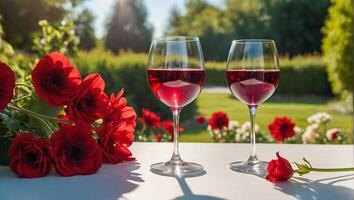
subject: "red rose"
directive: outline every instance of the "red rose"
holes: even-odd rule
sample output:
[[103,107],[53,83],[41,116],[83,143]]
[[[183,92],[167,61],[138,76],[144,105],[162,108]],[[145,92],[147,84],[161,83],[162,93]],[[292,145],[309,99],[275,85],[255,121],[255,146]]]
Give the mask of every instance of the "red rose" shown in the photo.
[[[174,137],[174,133],[173,122],[171,121],[164,121],[162,124],[163,129],[169,134],[171,135],[171,141],[173,141]],[[184,128],[180,127],[179,128],[179,133],[183,132],[184,130]]]
[[123,122],[125,123],[127,127],[130,127],[132,132],[133,132],[136,126],[136,120],[137,116],[135,111],[133,107],[127,106],[127,102],[126,98],[122,97],[124,91],[123,89],[116,95],[118,96],[114,96],[114,94],[111,94],[111,95],[106,113],[103,118],[104,123],[105,122],[112,122],[116,124]]
[[199,114],[196,118],[197,122],[200,124],[204,124],[206,120],[204,116],[200,115]]
[[13,93],[15,85],[15,76],[13,72],[10,68],[9,66],[4,63],[0,62],[0,92],[1,96],[0,101],[0,112],[2,112],[7,106],[13,97]]
[[163,137],[164,136],[160,133],[159,132],[156,136],[156,140],[157,142],[161,142],[161,141]]
[[139,118],[139,121],[143,124],[147,125],[150,128],[159,128],[161,125],[160,117],[155,113],[147,109],[144,109],[143,107],[142,111],[143,117]]
[[87,123],[91,123],[96,120],[101,118],[105,113],[107,109],[108,103],[108,96],[104,93],[105,83],[99,74],[95,73],[89,75],[82,81],[78,95],[74,97],[71,101],[69,105],[65,110],[67,115],[71,120],[78,121],[82,121]]
[[115,124],[111,122],[107,123],[102,123],[100,127],[97,130],[98,135],[99,137],[98,142],[101,147],[103,151],[103,162],[105,163],[116,164],[120,162],[134,160],[131,153],[128,148],[134,140],[134,136],[129,126],[128,128],[124,122],[119,124]]
[[222,129],[224,127],[228,127],[229,120],[227,114],[223,112],[214,112],[209,120],[209,124],[213,130],[216,129]]
[[283,116],[285,117],[276,117],[271,124],[269,124],[268,128],[271,134],[275,140],[280,141],[284,141],[286,138],[291,137],[295,135],[295,133],[294,129],[295,125],[290,118]]
[[11,160],[10,167],[13,172],[20,178],[36,178],[46,176],[51,170],[50,146],[48,140],[43,138],[35,138],[32,134],[28,133],[17,135],[10,145],[8,153]]
[[51,139],[53,146],[52,155],[55,165],[56,170],[60,175],[65,176],[71,176],[79,174],[84,175],[92,174],[96,173],[101,166],[102,162],[102,152],[99,146],[96,141],[92,136],[92,129],[90,125],[82,123],[77,123],[73,126],[62,126],[52,135]]
[[32,82],[36,92],[39,97],[53,106],[60,106],[67,105],[72,97],[78,93],[81,80],[80,74],[78,70],[70,64],[69,60],[63,55],[57,52],[54,52],[49,54],[42,57],[33,70],[32,75]]
[[270,162],[269,163],[267,168],[268,174],[266,177],[267,180],[272,182],[285,181],[289,179],[293,174],[293,170],[288,160],[287,160],[283,158],[279,155],[279,152],[277,152],[276,155],[278,159],[277,160],[273,160]]

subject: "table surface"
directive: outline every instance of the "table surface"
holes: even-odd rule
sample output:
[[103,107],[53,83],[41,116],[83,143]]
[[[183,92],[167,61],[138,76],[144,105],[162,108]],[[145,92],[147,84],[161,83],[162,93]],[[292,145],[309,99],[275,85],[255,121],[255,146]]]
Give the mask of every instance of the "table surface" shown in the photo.
[[[220,144],[186,143],[179,144],[183,160],[196,162],[203,165],[206,173],[197,177],[187,177],[183,178],[161,176],[151,173],[149,168],[152,163],[168,160],[171,156],[172,148],[172,143],[134,143],[131,149],[137,161],[135,161],[113,165],[103,165],[97,174],[86,176],[60,177],[53,172],[47,177],[36,179],[19,179],[14,176],[7,166],[0,166],[0,199],[29,200],[82,200],[151,199],[155,200],[164,199],[261,199],[284,200],[288,199],[321,200],[329,200],[354,199],[354,172],[328,173],[312,172],[301,177],[297,176],[286,182],[274,184],[258,176],[234,172],[227,167],[230,162],[246,159],[249,152],[249,144]],[[276,151],[280,151],[283,156],[291,161],[301,161],[304,156],[316,167],[346,167],[353,166],[353,145],[294,145],[272,144],[257,144],[258,157],[267,161],[274,159]]]

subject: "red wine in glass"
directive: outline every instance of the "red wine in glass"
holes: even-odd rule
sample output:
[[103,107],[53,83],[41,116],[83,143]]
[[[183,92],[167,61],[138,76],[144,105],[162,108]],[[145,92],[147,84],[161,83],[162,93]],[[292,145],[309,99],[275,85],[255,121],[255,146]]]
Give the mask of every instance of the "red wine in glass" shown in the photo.
[[152,91],[155,96],[161,101],[167,105],[171,108],[179,109],[183,107],[193,101],[199,94],[202,88],[204,81],[204,69],[178,68],[171,68],[173,69],[165,68],[151,68],[147,70],[148,81],[150,85]]
[[193,176],[203,174],[203,166],[197,163],[183,161],[179,152],[179,120],[182,108],[196,99],[200,92],[204,83],[204,61],[201,46],[198,38],[190,36],[168,36],[164,37],[157,37],[153,39],[150,47],[147,72],[147,77],[150,88],[154,95],[159,100],[168,106],[171,110],[173,121],[173,151],[170,161],[151,164],[150,170],[154,173],[167,176]]
[[246,104],[251,107],[257,106],[269,98],[274,92],[278,85],[279,81],[279,70],[251,70],[231,69],[227,71],[227,79],[228,85],[233,94],[240,100]]

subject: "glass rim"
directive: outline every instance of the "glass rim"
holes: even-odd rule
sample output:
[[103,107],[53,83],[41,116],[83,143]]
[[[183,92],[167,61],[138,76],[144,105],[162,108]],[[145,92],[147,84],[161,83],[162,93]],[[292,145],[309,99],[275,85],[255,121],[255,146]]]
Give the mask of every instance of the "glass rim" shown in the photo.
[[155,37],[154,36],[153,41],[162,42],[173,42],[190,41],[199,41],[199,38],[195,36],[157,36],[159,37]]
[[270,43],[275,44],[275,41],[271,39],[236,39],[238,40],[233,40],[232,43]]

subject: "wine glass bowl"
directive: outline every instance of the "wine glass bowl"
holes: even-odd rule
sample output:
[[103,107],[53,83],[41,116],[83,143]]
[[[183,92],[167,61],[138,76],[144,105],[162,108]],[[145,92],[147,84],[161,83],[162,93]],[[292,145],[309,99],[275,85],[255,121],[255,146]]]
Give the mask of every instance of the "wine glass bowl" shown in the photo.
[[180,36],[169,36],[167,37],[158,37],[153,39],[150,49],[147,73],[147,77],[150,88],[155,97],[169,107],[172,112],[174,127],[174,145],[173,154],[170,160],[166,162],[162,162],[151,165],[151,171],[160,175],[175,176],[184,176],[202,172],[204,167],[196,163],[186,162],[181,159],[179,152],[178,142],[179,120],[180,113],[183,107],[195,100],[201,91],[204,84],[204,61],[198,37]]
[[251,144],[251,152],[247,161],[242,161],[231,163],[230,168],[235,171],[260,175],[265,175],[267,163],[257,159],[255,144],[256,143],[255,128],[255,117],[258,106],[272,96],[278,86],[280,74],[279,67],[278,56],[276,46],[274,40],[254,39],[247,39],[245,40],[236,40],[232,42],[227,62],[227,68],[226,77],[229,88],[235,97],[248,106],[250,114],[251,130],[250,138]]

